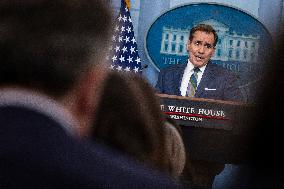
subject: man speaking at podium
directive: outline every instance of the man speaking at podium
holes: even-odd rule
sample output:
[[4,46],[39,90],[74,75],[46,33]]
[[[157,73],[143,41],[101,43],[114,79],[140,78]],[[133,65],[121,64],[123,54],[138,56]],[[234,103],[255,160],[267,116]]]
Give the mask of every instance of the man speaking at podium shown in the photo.
[[[157,92],[172,95],[176,95],[180,96],[202,98],[233,101],[242,101],[242,94],[238,86],[238,78],[233,72],[215,64],[210,61],[215,52],[215,48],[218,41],[218,35],[211,25],[200,24],[194,27],[190,30],[189,39],[187,43],[187,50],[189,54],[189,58],[187,64],[178,64],[164,69],[160,72],[156,86]],[[188,161],[184,172],[185,178],[198,185],[211,187],[215,177],[218,174],[223,170],[225,164],[214,162],[195,160],[190,159],[190,154],[189,157],[189,164]]]
[[211,25],[200,24],[191,29],[187,46],[187,50],[189,54],[189,58],[187,64],[178,64],[161,70],[158,79],[156,86],[157,92],[166,94],[201,98],[205,98],[223,100],[238,101],[242,101],[242,95],[238,85],[238,81],[236,76],[234,73],[211,62],[210,59],[214,54],[216,45],[218,41],[218,35]]

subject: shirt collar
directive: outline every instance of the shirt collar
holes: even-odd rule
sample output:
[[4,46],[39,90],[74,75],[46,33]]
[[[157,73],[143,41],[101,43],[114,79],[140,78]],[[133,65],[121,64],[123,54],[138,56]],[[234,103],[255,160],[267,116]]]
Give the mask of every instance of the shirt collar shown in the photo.
[[0,92],[0,107],[9,106],[15,106],[28,108],[38,112],[46,115],[50,117],[61,125],[67,133],[72,135],[74,136],[76,135],[75,128],[76,121],[75,120],[69,111],[67,111],[64,107],[54,100],[50,98],[39,93],[23,89],[8,88],[6,89],[1,89]]
[[[193,70],[195,66],[191,63],[189,59],[188,60],[187,66],[191,72],[192,70],[193,72]],[[200,71],[203,73],[207,65],[207,64],[201,67],[199,67]]]

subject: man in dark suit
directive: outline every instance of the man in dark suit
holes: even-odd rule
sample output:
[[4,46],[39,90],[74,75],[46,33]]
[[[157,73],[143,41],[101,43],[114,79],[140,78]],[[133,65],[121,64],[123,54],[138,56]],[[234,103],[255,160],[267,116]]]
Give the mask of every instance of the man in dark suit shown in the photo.
[[[212,63],[210,59],[214,54],[216,45],[218,41],[218,35],[211,25],[200,24],[192,28],[189,35],[189,39],[187,43],[187,49],[189,54],[189,58],[187,64],[180,64],[169,67],[162,70],[159,75],[156,87],[157,92],[173,95],[222,100],[237,101],[242,101],[243,99],[241,92],[238,86],[238,79],[234,73],[217,65]],[[205,186],[210,188],[214,180],[215,176],[223,170],[224,164],[213,162],[194,160],[190,160],[190,166],[191,167],[185,169],[184,175],[195,184]],[[190,157],[186,158],[190,159]]]
[[0,73],[0,188],[131,188],[177,188],[181,186],[169,178],[145,167],[138,165],[120,154],[94,142],[83,139],[90,132],[92,120],[101,89],[101,84],[106,75],[107,71],[104,59],[107,40],[109,37],[111,25],[109,9],[106,2],[98,0],[83,0],[79,1],[63,0],[29,0],[23,1],[14,0],[0,2],[0,60],[1,64]]
[[[189,53],[189,59],[187,64],[180,64],[169,67],[162,70],[159,75],[156,87],[158,92],[173,95],[177,95],[194,97],[201,98],[206,98],[223,100],[242,101],[242,96],[240,90],[238,87],[238,80],[234,73],[228,70],[214,64],[209,59],[214,55],[215,49],[218,39],[217,33],[210,25],[200,24],[191,29],[189,39],[187,45],[187,49]],[[188,92],[192,86],[190,84],[190,79],[194,72],[194,69],[198,69],[197,74],[197,88],[194,94]]]

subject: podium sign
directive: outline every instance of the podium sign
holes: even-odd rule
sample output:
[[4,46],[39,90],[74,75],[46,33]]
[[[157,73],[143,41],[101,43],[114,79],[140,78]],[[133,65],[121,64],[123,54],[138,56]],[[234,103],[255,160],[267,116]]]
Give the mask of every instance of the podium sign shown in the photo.
[[185,145],[192,159],[211,161],[226,163],[237,163],[242,162],[246,159],[245,157],[247,150],[247,144],[250,133],[250,129],[251,113],[253,113],[253,106],[244,103],[209,99],[194,98],[162,94],[157,94],[160,100],[161,110],[170,117],[175,120],[178,125],[182,128]]

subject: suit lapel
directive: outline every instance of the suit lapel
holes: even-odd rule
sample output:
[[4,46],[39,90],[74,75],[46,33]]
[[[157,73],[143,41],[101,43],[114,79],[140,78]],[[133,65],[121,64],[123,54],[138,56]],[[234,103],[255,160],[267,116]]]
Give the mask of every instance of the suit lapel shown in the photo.
[[175,82],[175,92],[174,90],[175,95],[180,95],[181,93],[180,94],[180,89],[181,83],[185,68],[186,68],[187,64],[188,63],[183,63],[185,64],[181,64],[177,67],[176,72],[175,80],[174,84]]
[[197,89],[197,91],[195,95],[195,97],[202,98],[204,95],[204,89],[207,87],[208,88],[212,87],[210,86],[210,82],[211,84],[213,79],[214,81],[214,66],[212,66],[212,62],[210,61],[207,65],[205,70],[204,71],[201,81]]

